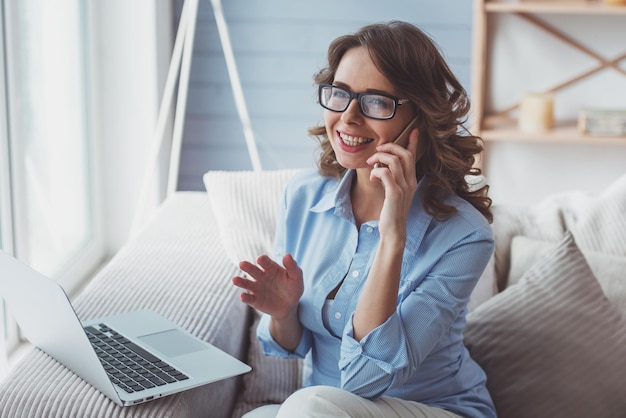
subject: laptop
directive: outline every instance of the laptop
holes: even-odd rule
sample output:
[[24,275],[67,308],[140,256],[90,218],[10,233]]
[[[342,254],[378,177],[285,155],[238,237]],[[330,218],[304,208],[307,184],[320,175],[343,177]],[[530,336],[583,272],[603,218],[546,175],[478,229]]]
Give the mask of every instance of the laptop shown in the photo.
[[4,252],[0,251],[0,293],[27,338],[35,345],[89,383],[117,404],[123,406],[135,405],[202,385],[250,372],[249,366],[214,346],[199,339],[167,319],[149,310],[134,311],[81,323],[62,287],[54,281],[46,277]]

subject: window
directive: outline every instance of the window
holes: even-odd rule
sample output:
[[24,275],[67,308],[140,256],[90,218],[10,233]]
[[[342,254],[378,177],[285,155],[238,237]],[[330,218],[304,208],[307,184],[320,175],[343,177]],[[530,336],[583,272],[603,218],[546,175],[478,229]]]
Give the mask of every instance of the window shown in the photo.
[[[2,77],[0,83],[0,242],[3,249],[42,273],[59,281],[69,293],[76,290],[81,281],[99,262],[103,252],[96,201],[98,193],[94,167],[94,152],[90,129],[90,99],[86,20],[88,2],[77,0],[2,0],[1,18],[4,31],[0,39]],[[0,309],[0,337],[8,351],[18,343],[15,325],[6,314],[6,309]]]

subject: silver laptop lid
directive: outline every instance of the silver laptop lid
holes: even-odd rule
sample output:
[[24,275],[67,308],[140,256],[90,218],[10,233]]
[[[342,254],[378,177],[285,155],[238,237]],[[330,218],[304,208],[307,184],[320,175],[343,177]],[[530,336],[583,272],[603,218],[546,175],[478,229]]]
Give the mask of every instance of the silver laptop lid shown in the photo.
[[27,338],[34,344],[102,392],[111,399],[121,404],[120,398],[101,365],[65,292],[61,286],[0,250],[0,294],[5,300]]
[[[252,368],[236,358],[212,345],[197,338],[167,319],[149,310],[132,311],[103,318],[93,319],[84,324],[80,322],[64,290],[56,283],[0,250],[0,296],[4,297],[28,339],[33,343],[93,386],[119,405],[125,406],[140,403],[209,383],[249,372]],[[83,326],[104,323],[111,326],[128,339],[127,344],[135,344],[162,361],[184,374],[187,378],[143,390],[129,392],[115,387],[107,375],[83,327]]]

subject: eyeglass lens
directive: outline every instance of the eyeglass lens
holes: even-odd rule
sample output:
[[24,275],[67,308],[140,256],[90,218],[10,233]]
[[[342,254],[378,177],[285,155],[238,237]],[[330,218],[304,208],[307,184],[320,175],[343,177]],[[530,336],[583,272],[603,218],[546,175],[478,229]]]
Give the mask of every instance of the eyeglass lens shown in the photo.
[[346,110],[351,102],[352,98],[358,98],[360,109],[365,116],[378,119],[387,119],[392,117],[395,113],[396,103],[394,99],[383,95],[372,93],[353,93],[346,89],[334,86],[324,85],[320,87],[320,104],[327,109],[338,112],[342,112]]

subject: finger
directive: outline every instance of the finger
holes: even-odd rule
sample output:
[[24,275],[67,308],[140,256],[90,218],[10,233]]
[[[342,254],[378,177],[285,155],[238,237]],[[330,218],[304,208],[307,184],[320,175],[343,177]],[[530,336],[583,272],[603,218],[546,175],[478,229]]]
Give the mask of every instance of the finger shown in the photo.
[[254,295],[253,294],[244,292],[240,294],[240,300],[244,303],[252,307],[255,307],[253,306],[254,304],[256,299]]
[[[383,157],[387,163],[380,162],[380,161],[374,164],[372,169],[370,172],[370,181],[379,181],[384,187],[386,182],[393,181],[394,176],[392,173],[392,166],[396,164],[390,162],[393,161],[384,156],[390,154],[384,154]],[[399,168],[400,172],[403,168]]]
[[377,151],[394,155],[403,160],[415,161],[415,158],[409,158],[411,154],[415,156],[417,151],[417,143],[419,135],[419,128],[413,128],[409,133],[408,137],[408,141],[404,144],[399,144],[393,141],[389,141],[382,144],[377,147]]
[[254,293],[255,282],[249,279],[240,276],[236,276],[231,279],[231,280],[233,284],[234,285],[239,288],[244,290],[247,292]]
[[237,287],[244,291],[240,294],[240,300],[244,303],[252,307],[256,302],[256,298],[253,290],[255,283],[247,278],[239,276],[232,277],[232,283]]
[[[393,176],[399,183],[403,183],[403,180],[413,179],[414,175],[416,161],[416,157],[418,150],[418,141],[419,143],[418,129],[413,129],[410,133],[406,147],[406,148],[397,146],[389,147],[386,153],[388,155],[381,155],[380,159],[382,163],[388,166]],[[383,147],[395,144],[384,144],[380,147],[382,151],[384,151]]]
[[261,255],[257,260],[257,264],[265,271],[269,270],[270,269],[278,267],[278,265],[276,262],[266,255]]
[[411,155],[412,158],[410,160],[413,164],[416,160],[415,156],[417,155],[418,146],[419,138],[419,132],[417,128],[410,133],[408,142],[407,146],[407,150],[410,151]]
[[386,143],[377,147],[377,153],[368,159],[367,163],[373,166],[373,168],[382,168],[397,167],[401,168],[403,166],[402,162],[405,160],[410,160],[411,152],[407,149],[398,145]]
[[389,198],[399,198],[408,188],[411,177],[415,177],[414,167],[405,165],[404,163],[394,163],[396,164],[391,164],[387,167],[383,167],[375,168],[370,171],[370,181],[379,181],[382,185],[385,191],[385,201]]
[[376,154],[375,153],[376,162],[373,166],[373,170],[377,170],[378,175],[381,179],[386,175],[392,174],[394,177],[399,174],[401,174],[404,168],[402,161],[402,153],[410,155],[410,152],[404,148],[395,146],[397,147],[384,151],[382,150]]
[[243,261],[239,263],[239,267],[240,269],[254,278],[260,277],[264,272],[264,270],[263,270],[256,265],[247,261]]
[[375,159],[376,163],[374,164],[374,168],[387,168],[392,165],[396,164],[400,160],[398,156],[394,154],[394,150],[392,149],[387,151],[381,150],[375,155]]
[[389,175],[390,171],[389,170],[389,166],[383,163],[379,162],[375,163],[373,168],[370,172],[370,180],[373,181],[378,181],[382,182],[383,180],[383,176]]
[[381,182],[384,186],[386,181],[388,181],[393,178],[391,172],[392,168],[390,167],[396,164],[393,160],[398,158],[388,153],[381,153],[376,153],[373,159],[380,158],[373,164],[373,168],[370,172],[370,181],[376,181]]

